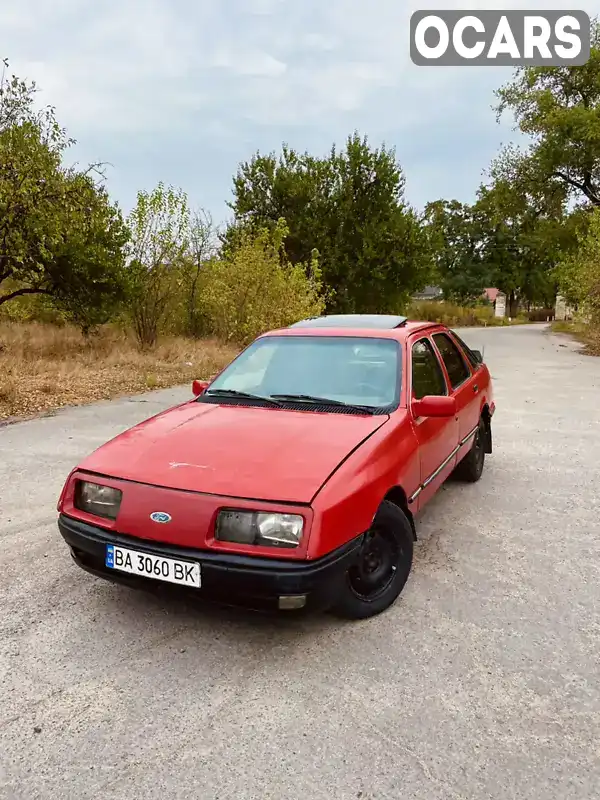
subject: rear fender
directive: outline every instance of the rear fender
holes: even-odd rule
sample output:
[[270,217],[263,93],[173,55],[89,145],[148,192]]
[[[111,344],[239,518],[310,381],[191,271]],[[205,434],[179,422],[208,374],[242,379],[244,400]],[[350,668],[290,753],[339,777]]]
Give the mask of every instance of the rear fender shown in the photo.
[[486,402],[482,410],[481,417],[484,423],[485,436],[484,441],[484,452],[487,454],[492,454],[493,448],[492,426],[491,424],[492,414],[489,407]]

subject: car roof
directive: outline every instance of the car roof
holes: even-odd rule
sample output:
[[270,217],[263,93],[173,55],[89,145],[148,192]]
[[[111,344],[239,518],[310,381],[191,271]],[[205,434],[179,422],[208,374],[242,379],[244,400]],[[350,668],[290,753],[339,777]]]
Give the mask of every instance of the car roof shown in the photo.
[[269,331],[262,336],[301,336],[305,335],[316,336],[359,336],[363,338],[390,338],[403,340],[408,336],[418,331],[427,329],[445,327],[439,323],[414,320],[395,315],[358,314],[346,315],[329,315],[299,321],[286,328]]

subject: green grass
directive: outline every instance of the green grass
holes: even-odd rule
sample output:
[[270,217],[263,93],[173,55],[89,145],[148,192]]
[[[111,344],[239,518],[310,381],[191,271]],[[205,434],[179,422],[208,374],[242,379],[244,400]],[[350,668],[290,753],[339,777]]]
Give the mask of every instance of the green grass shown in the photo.
[[553,322],[551,326],[551,330],[556,333],[564,333],[571,334],[575,333],[575,323],[567,321],[558,320]]

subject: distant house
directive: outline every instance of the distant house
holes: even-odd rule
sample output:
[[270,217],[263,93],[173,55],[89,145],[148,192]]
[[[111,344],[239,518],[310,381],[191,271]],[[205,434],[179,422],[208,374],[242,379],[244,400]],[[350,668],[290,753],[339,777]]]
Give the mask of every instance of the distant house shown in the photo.
[[494,304],[500,291],[499,289],[495,288],[485,288],[484,291],[484,296],[493,304]]
[[506,294],[496,288],[485,288],[482,296],[490,302],[494,308],[496,317],[504,317],[506,314]]
[[557,294],[555,304],[555,319],[558,321],[572,321],[575,313],[576,309],[569,305],[563,296]]
[[423,290],[413,295],[412,299],[416,301],[440,301],[443,297],[443,291],[440,287],[434,286],[426,286]]

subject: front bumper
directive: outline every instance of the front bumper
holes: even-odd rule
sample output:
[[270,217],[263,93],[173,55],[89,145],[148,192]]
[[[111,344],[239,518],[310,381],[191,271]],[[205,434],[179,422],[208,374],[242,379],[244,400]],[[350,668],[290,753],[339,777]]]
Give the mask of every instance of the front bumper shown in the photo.
[[[210,552],[179,547],[127,536],[99,528],[61,514],[57,520],[60,533],[70,548],[73,559],[85,571],[113,582],[151,590],[161,588],[176,589],[210,601],[267,610],[280,608],[280,598],[306,596],[306,609],[323,610],[331,606],[339,594],[347,570],[355,560],[362,541],[362,535],[322,558],[309,561],[296,561]],[[105,564],[106,544],[118,545],[156,556],[175,558],[201,563],[202,585],[200,589],[179,588],[159,581],[110,569]]]

